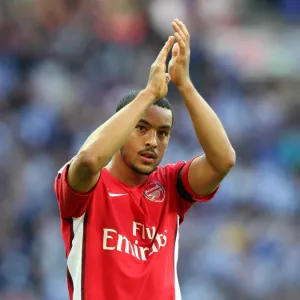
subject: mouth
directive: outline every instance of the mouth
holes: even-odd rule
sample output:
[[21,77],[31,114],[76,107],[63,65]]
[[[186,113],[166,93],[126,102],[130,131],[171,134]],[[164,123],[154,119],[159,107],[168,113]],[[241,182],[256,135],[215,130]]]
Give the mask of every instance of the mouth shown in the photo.
[[145,152],[140,154],[142,158],[143,161],[147,163],[151,163],[152,162],[156,159],[156,155],[152,152]]

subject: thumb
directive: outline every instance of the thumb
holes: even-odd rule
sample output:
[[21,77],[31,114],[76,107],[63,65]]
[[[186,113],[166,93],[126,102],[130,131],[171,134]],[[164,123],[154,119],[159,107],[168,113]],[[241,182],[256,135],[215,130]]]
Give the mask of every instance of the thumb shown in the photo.
[[176,42],[173,47],[172,50],[172,57],[177,57],[179,53],[179,46],[177,42]]

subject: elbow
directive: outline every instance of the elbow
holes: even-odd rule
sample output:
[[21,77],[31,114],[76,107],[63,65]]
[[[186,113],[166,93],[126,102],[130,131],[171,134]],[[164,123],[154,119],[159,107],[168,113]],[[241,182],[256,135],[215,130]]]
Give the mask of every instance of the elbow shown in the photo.
[[230,171],[234,166],[236,162],[236,154],[235,150],[231,147],[231,148],[222,159],[222,163],[220,165],[219,172],[225,175],[230,172]]
[[230,153],[229,156],[228,162],[230,169],[235,165],[236,161],[236,154],[235,150],[231,147]]
[[87,151],[82,150],[82,151],[79,152],[76,157],[76,163],[81,170],[86,173],[92,174],[96,174],[101,171],[102,167],[103,169],[104,164],[102,164],[103,159],[94,156],[92,155]]
[[231,147],[231,149],[229,150],[227,155],[225,159],[225,166],[228,171],[230,171],[233,166],[235,165],[236,161],[236,154],[235,150]]

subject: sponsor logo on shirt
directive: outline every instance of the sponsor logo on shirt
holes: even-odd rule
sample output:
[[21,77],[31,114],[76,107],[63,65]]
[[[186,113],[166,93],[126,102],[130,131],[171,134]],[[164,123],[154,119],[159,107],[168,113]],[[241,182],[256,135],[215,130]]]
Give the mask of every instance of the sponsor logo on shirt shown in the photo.
[[[132,229],[132,233],[133,237],[130,239],[120,234],[116,230],[109,228],[103,228],[103,250],[110,251],[115,251],[124,252],[138,259],[144,261],[148,260],[150,256],[160,251],[160,249],[167,245],[167,230],[164,231],[164,233],[158,233],[156,228],[154,226],[148,227],[144,224],[133,221]],[[140,243],[148,245],[148,247],[141,246]]]
[[162,185],[157,182],[150,182],[145,188],[144,192],[144,196],[149,200],[153,202],[163,202],[165,198],[165,191]]

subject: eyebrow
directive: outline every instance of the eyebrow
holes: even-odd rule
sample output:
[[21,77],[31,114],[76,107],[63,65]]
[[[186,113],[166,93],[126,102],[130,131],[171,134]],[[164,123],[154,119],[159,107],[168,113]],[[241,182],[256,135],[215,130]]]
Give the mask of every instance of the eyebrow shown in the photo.
[[[142,123],[149,126],[149,127],[153,127],[151,123],[150,123],[144,119],[140,119],[139,122],[140,123]],[[169,125],[163,125],[158,127],[161,129],[171,129],[171,126]]]

